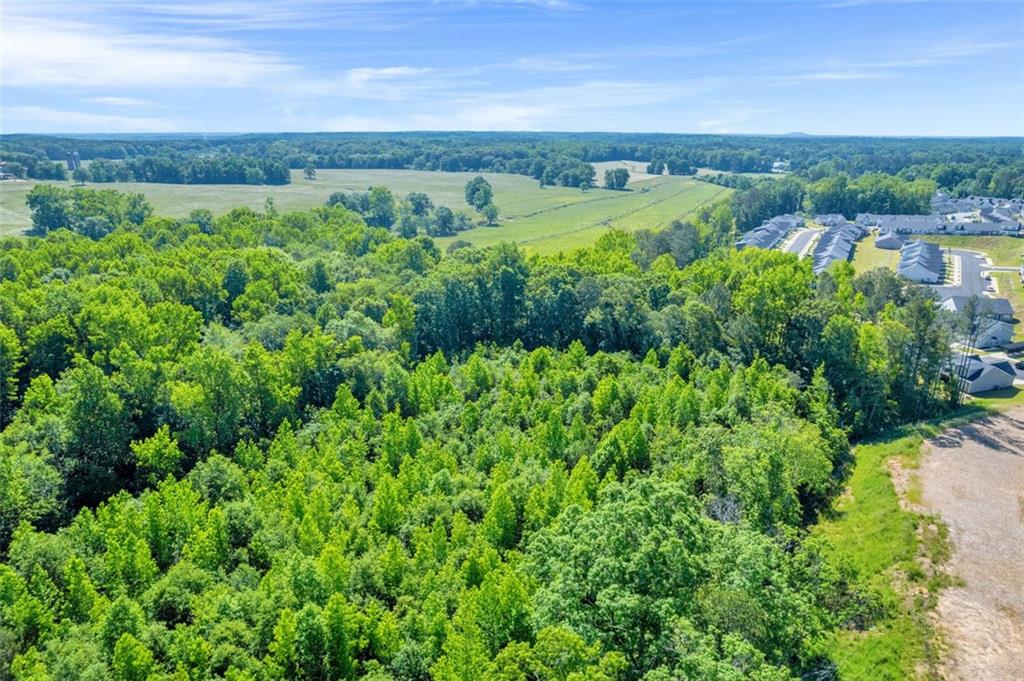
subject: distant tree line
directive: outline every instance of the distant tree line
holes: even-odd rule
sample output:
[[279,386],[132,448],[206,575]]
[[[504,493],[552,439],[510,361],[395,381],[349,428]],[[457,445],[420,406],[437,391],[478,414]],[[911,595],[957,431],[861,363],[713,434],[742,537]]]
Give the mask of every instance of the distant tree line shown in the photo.
[[[278,163],[289,169],[380,168],[510,173],[530,176],[544,184],[588,188],[595,181],[592,163],[628,159],[650,163],[650,170],[665,169],[671,174],[688,175],[698,167],[728,172],[769,172],[775,160],[787,160],[794,175],[813,182],[843,172],[852,178],[878,171],[911,180],[926,176],[956,195],[1024,196],[1024,166],[1018,138],[955,139],[790,137],[592,133],[313,133],[309,134],[258,134],[200,138],[187,136],[125,137],[114,140],[67,138],[32,135],[10,135],[0,138],[0,159],[30,178],[53,171],[46,163],[63,160],[69,152],[78,152],[83,160],[182,157],[259,159],[260,163],[276,164],[272,170],[261,166],[265,183],[274,184],[281,175]],[[134,172],[132,177],[151,176],[204,178],[218,173],[200,171],[186,172]],[[220,176],[239,178],[247,174],[225,170]]]
[[931,212],[930,203],[936,189],[936,182],[922,178],[911,180],[881,173],[869,173],[852,180],[844,174],[839,174],[808,183],[793,175],[758,178],[732,174],[703,175],[700,180],[739,190],[730,197],[730,204],[739,232],[749,231],[771,217],[781,214],[805,210],[812,213],[839,213],[851,219],[861,212],[889,214],[927,214]]
[[[176,184],[220,184],[281,185],[290,183],[289,168],[279,160],[230,154],[215,156],[187,156],[179,154],[162,155],[133,157],[123,160],[95,159],[75,170],[73,176],[76,181],[101,183],[124,182],[142,182]],[[17,158],[6,162],[6,171],[18,177],[30,179],[67,179],[68,173],[63,162],[53,162],[24,154],[12,154],[2,153],[0,159]]]

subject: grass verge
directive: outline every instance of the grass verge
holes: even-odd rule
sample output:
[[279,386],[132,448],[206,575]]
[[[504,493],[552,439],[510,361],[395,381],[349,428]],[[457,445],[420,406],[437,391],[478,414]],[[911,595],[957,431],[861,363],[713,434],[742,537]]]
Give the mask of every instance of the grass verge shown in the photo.
[[[832,515],[815,526],[811,532],[828,540],[837,563],[855,567],[865,588],[883,605],[885,614],[866,631],[840,630],[825,645],[826,654],[837,664],[838,677],[846,681],[876,681],[935,677],[941,644],[929,618],[939,591],[952,582],[941,568],[950,555],[948,530],[939,518],[914,511],[921,493],[912,471],[919,466],[923,441],[940,433],[1019,402],[1017,393],[973,402],[947,418],[906,426],[855,446],[856,462],[845,493],[835,502]],[[893,476],[899,478],[899,491]]]

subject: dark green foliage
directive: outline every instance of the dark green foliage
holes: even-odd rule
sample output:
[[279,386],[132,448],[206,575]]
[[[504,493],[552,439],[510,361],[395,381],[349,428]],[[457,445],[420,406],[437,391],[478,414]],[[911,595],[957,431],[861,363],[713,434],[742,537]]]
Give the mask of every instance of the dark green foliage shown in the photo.
[[467,204],[478,210],[483,210],[484,207],[492,203],[493,197],[493,191],[489,182],[481,176],[478,176],[466,184],[465,191],[465,199]]
[[617,190],[624,190],[629,180],[629,171],[625,167],[606,170],[604,174],[604,187],[608,189]]

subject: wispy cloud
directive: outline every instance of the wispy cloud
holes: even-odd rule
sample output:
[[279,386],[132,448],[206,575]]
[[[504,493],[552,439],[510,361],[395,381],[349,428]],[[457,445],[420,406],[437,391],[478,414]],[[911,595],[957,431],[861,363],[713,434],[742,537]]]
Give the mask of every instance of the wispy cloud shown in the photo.
[[941,66],[978,59],[1014,49],[1022,50],[1022,43],[986,36],[946,36],[937,38],[926,44],[905,45],[899,50],[914,56],[898,56],[886,59],[858,61],[824,58],[820,69],[781,74],[771,78],[776,82],[783,84],[829,81],[879,80],[900,77],[906,72],[917,69]]
[[846,70],[836,70],[816,71],[776,77],[774,82],[791,84],[808,82],[835,81],[875,80],[891,78],[893,74],[887,71],[858,69],[848,69]]
[[528,72],[549,73],[568,73],[592,70],[599,67],[593,62],[554,57],[521,57],[508,64],[507,67]]
[[123,107],[145,107],[154,105],[151,101],[139,98],[115,96],[97,96],[95,97],[89,97],[84,100],[85,102],[104,106]]
[[241,87],[270,82],[296,75],[298,68],[277,55],[255,51],[227,41],[205,38],[126,33],[89,24],[39,19],[16,15],[5,17],[4,38],[0,47],[3,59],[3,78],[5,86],[89,88],[110,87],[154,88]]
[[4,112],[6,120],[23,123],[23,129],[38,129],[53,132],[172,132],[178,129],[174,122],[163,118],[100,114],[60,110],[36,106],[16,106],[5,108]]

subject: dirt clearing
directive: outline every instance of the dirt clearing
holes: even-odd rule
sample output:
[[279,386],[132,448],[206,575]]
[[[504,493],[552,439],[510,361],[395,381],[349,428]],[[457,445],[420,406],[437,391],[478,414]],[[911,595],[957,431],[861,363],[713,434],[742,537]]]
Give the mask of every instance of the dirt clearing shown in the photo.
[[927,442],[918,473],[925,510],[937,513],[948,526],[954,554],[945,568],[964,583],[941,591],[937,608],[938,626],[950,648],[944,662],[945,678],[975,681],[1024,679],[1024,408],[1018,407],[1005,414],[988,417],[949,431]]

